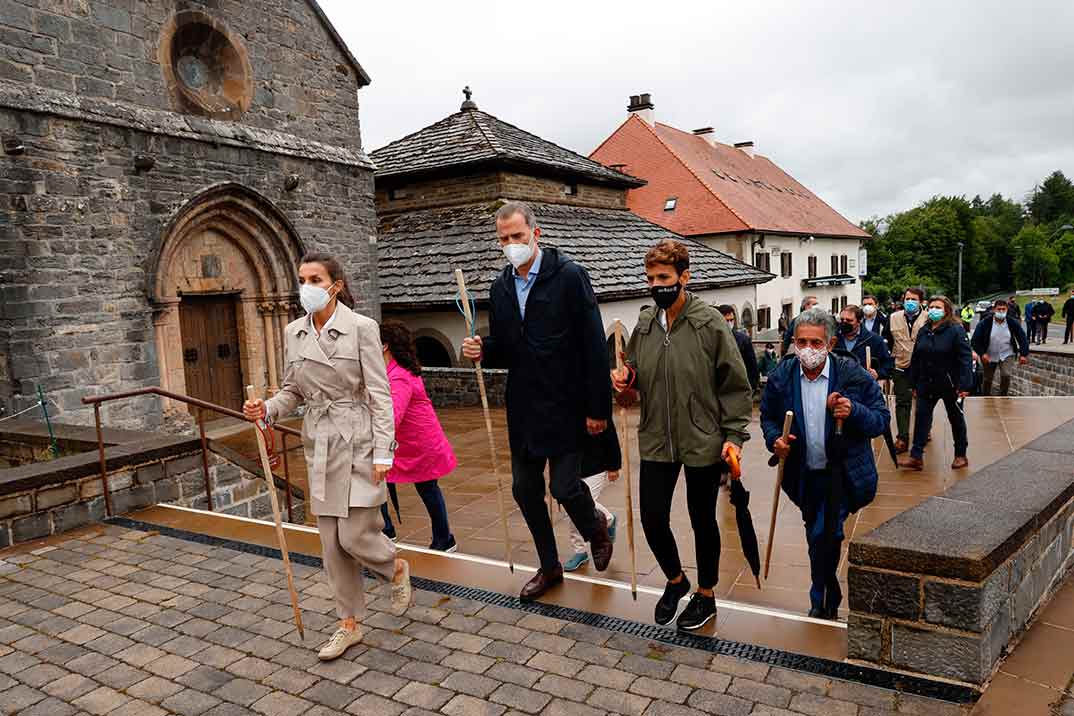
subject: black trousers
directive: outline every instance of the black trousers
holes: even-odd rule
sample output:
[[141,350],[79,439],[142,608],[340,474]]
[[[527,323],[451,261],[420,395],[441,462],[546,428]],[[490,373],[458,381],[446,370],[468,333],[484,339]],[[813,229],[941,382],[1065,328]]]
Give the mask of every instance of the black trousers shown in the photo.
[[581,452],[574,452],[554,457],[542,457],[516,453],[512,453],[512,492],[532,535],[542,568],[547,572],[554,569],[560,565],[553,527],[545,500],[545,484],[544,471],[546,462],[549,466],[551,494],[563,507],[579,532],[587,542],[592,540],[598,526],[595,507],[590,491],[581,480]]
[[954,445],[954,453],[956,457],[966,457],[968,447],[968,432],[964,414],[958,403],[958,395],[952,390],[937,394],[929,393],[918,393],[916,419],[913,435],[913,445],[911,449],[911,457],[923,458],[928,436],[932,427],[934,411],[937,403],[943,401],[952,430]]
[[1064,336],[1064,343],[1068,343],[1072,340],[1074,340],[1074,316],[1068,316],[1066,319],[1066,326]]
[[656,462],[642,460],[640,468],[640,514],[645,537],[668,581],[683,573],[675,538],[670,525],[671,504],[680,472],[685,471],[688,510],[694,535],[699,587],[712,589],[717,583],[720,552],[720,538],[716,514],[722,464],[700,467],[683,466],[679,463]]
[[1049,320],[1041,320],[1037,322],[1038,324],[1037,330],[1038,340],[1042,341],[1046,341],[1048,337],[1048,330],[1050,322],[1050,318]]

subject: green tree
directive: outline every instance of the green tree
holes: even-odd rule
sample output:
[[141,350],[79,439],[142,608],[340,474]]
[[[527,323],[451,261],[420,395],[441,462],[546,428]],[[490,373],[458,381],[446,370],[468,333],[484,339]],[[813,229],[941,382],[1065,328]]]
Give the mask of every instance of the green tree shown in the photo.
[[1012,241],[1012,252],[1015,256],[1014,265],[1014,274],[1017,287],[1025,289],[1055,285],[1060,280],[1060,262],[1055,250],[1049,245],[1047,235],[1039,226],[1025,226]]
[[1069,231],[1064,233],[1052,243],[1052,249],[1057,256],[1059,268],[1059,281],[1064,285],[1068,283],[1074,282],[1074,232]]
[[1074,184],[1062,172],[1057,170],[1050,175],[1040,184],[1035,187],[1029,197],[1027,204],[1028,211],[1035,223],[1042,224],[1054,222],[1062,218],[1074,216]]

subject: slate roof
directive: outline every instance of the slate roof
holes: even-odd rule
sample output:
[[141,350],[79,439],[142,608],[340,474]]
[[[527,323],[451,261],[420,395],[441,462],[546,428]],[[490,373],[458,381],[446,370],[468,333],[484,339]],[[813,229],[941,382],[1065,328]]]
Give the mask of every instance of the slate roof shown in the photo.
[[490,165],[500,168],[518,168],[533,173],[535,169],[546,173],[581,178],[598,183],[626,188],[642,186],[644,181],[629,176],[539,137],[477,109],[463,109],[429,126],[372,152],[371,156],[377,166],[376,179],[380,180],[388,178],[473,170],[482,165]]
[[[454,270],[463,267],[469,288],[481,304],[487,299],[491,283],[507,264],[494,236],[494,214],[500,203],[485,203],[443,208],[419,210],[386,218],[381,222],[378,243],[380,293],[383,307],[392,311],[453,306],[457,291]],[[692,289],[706,289],[762,283],[774,277],[722,252],[677,235],[626,210],[603,209],[551,204],[531,203],[542,231],[541,242],[561,249],[587,269],[598,298],[602,301],[647,296],[643,264],[644,253],[658,240],[671,237],[687,242],[691,252]]]
[[[633,114],[590,157],[608,164],[622,164],[648,181],[647,187],[628,193],[628,204],[631,210],[676,232],[692,235],[753,231],[829,237],[868,239],[870,235],[852,223],[768,158],[755,153],[752,157],[740,148],[718,142],[711,144],[702,137],[661,123],[650,124]],[[674,211],[664,211],[664,201],[673,196],[680,198]]]

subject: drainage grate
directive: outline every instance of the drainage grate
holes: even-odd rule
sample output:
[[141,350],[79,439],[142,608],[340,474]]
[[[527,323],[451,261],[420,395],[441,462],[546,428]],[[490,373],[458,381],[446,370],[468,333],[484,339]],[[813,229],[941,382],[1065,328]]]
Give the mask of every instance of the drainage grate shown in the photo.
[[[959,704],[973,703],[980,697],[979,692],[969,687],[811,656],[797,654],[762,646],[694,634],[610,616],[559,606],[540,603],[522,603],[515,597],[486,590],[418,577],[411,577],[415,588],[448,596],[540,615],[678,647],[688,648],[866,685]],[[155,531],[165,536],[277,559],[281,559],[281,552],[277,549],[114,516],[104,522],[120,527],[143,531]],[[323,568],[319,557],[291,552],[291,562],[317,568]]]

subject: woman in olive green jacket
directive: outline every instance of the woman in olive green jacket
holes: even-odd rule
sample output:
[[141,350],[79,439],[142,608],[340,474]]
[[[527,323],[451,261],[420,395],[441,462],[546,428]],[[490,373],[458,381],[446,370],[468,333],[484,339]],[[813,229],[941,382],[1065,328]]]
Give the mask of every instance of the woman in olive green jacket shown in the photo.
[[641,461],[640,508],[645,538],[669,581],[655,609],[655,622],[666,625],[675,615],[680,600],[692,587],[683,570],[670,524],[671,504],[680,471],[685,470],[688,509],[694,534],[698,571],[698,588],[676,623],[680,629],[699,629],[716,615],[713,590],[717,581],[720,545],[716,508],[720,478],[730,453],[737,457],[745,440],[752,411],[751,391],[744,365],[731,329],[716,308],[684,290],[690,276],[688,250],[681,242],[664,239],[646,253],[646,273],[656,307],[644,307],[628,344],[625,368],[613,372],[613,382],[623,401],[629,402],[640,392],[641,410],[638,437]]

